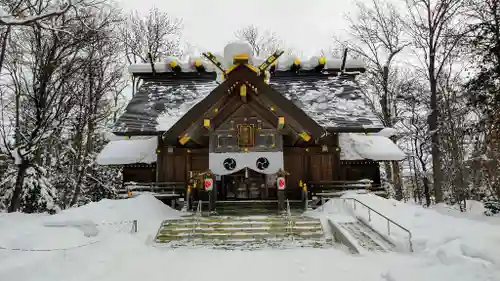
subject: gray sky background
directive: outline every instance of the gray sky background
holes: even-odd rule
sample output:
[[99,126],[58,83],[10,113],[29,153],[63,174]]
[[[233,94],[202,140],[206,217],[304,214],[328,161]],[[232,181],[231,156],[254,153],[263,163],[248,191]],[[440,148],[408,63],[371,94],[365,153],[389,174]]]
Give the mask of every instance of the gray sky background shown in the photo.
[[337,34],[342,36],[347,26],[344,14],[356,10],[353,1],[345,0],[255,0],[251,1],[235,0],[212,0],[208,1],[198,0],[119,0],[120,5],[130,11],[136,10],[141,13],[146,12],[154,6],[172,15],[183,19],[184,24],[183,35],[183,40],[198,47],[202,51],[209,50],[213,52],[221,52],[226,43],[235,40],[234,32],[242,27],[253,24],[261,28],[276,32],[285,42],[287,46],[299,51],[306,55],[317,55],[321,49],[327,49],[333,46],[332,35]]

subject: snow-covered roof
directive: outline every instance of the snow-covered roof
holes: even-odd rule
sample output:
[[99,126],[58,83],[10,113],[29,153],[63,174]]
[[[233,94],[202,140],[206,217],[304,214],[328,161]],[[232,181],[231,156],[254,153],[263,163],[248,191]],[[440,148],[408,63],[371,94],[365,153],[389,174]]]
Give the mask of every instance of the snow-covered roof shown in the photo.
[[[206,72],[215,72],[216,70],[213,64],[204,58],[198,56],[194,56],[184,60],[176,58],[168,58],[161,62],[157,62],[153,64],[156,73],[174,72],[173,71],[169,64],[173,61],[180,67],[182,72],[197,72],[195,65],[197,61],[204,67]],[[294,61],[300,61],[301,69],[306,70],[313,70],[318,64],[319,57],[314,56],[307,58],[302,58],[294,56],[282,56],[276,63],[276,68],[281,71],[286,71],[290,69]],[[128,67],[128,72],[131,74],[152,73],[151,63],[139,63],[137,64],[133,64]],[[325,58],[325,69],[340,69],[343,60],[336,58]],[[346,60],[346,70],[353,69],[364,69],[366,66],[362,61],[356,60]],[[251,65],[258,66],[268,58],[263,58],[255,57],[250,59]],[[225,69],[231,65],[226,62],[227,60],[220,54],[214,54]]]
[[[359,88],[352,75],[347,75],[336,77],[326,74],[318,73],[303,75],[277,71],[271,78],[270,85],[293,102],[321,126],[343,128],[383,128],[382,123],[371,110],[360,92]],[[189,109],[202,100],[217,86],[215,73],[209,74],[183,73],[170,79],[166,78],[155,80],[146,80],[128,105],[125,112],[115,125],[114,132],[122,134],[129,132],[157,132],[166,131],[180,119]]]
[[339,145],[341,149],[340,156],[340,160],[362,160],[385,161],[394,160],[398,161],[403,160],[406,156],[404,152],[391,140],[385,136],[375,135],[368,135],[348,133],[339,133]]
[[[317,56],[303,57],[295,55],[281,55],[276,62],[276,69],[283,71],[288,71],[294,62],[298,62],[303,70],[311,70],[318,66],[320,59],[324,62],[325,69],[340,69],[342,64],[342,59],[338,58]],[[168,57],[162,62],[157,62],[153,64],[156,73],[174,72],[171,66],[172,61],[183,72],[197,72],[196,64],[199,63],[208,72],[212,72],[216,71],[216,67],[209,61],[205,58],[200,56],[190,56],[183,59],[172,57]],[[247,42],[235,41],[226,45],[222,54],[217,52],[213,54],[221,64],[224,69],[228,68],[232,65],[234,55],[243,54],[247,54],[249,59],[249,64],[257,67],[262,63],[267,60],[267,57],[258,57],[253,55],[252,47]],[[128,69],[129,73],[133,74],[152,73],[151,63],[139,63],[130,65]],[[347,59],[345,65],[347,71],[351,70],[360,71],[366,67],[365,63],[361,60]]]
[[155,137],[145,138],[133,138],[126,140],[116,140],[109,142],[99,154],[96,160],[99,165],[122,165],[139,163],[148,164],[156,162],[157,158],[156,151],[158,144],[158,140],[156,136]]
[[199,74],[193,73],[185,73],[169,78],[164,78],[160,80],[147,80],[142,84],[137,92],[127,106],[123,115],[121,115],[113,129],[114,132],[119,133],[136,132],[134,133],[166,131],[174,124],[193,106],[204,98],[217,86],[216,80],[216,75],[212,73]]
[[[360,92],[357,84],[354,80],[355,74],[333,77],[339,73],[343,60],[316,56],[303,59],[296,56],[287,56],[283,55],[276,60],[275,70],[271,76],[271,86],[293,102],[321,126],[328,127],[383,128],[381,122],[373,113]],[[156,78],[150,63],[134,64],[129,67],[129,73],[143,75],[148,78],[127,106],[126,111],[119,119],[115,125],[114,132],[122,134],[129,132],[137,133],[167,131],[184,115],[195,105],[205,98],[216,86],[219,72],[209,60],[197,56],[192,56],[183,60],[173,57],[168,57],[162,62],[154,64],[155,73],[162,73]],[[214,54],[223,69],[228,69],[233,63],[234,55],[244,54],[248,55],[249,64],[258,66],[267,59],[253,56],[252,48],[245,42],[231,42],[225,46],[223,54]],[[347,58],[344,71],[364,71],[364,62]],[[291,68],[294,63],[300,65],[301,73],[292,72]],[[318,66],[323,66],[323,73],[315,71]],[[203,65],[204,71],[198,69]]]
[[326,127],[341,127],[345,128],[349,127],[362,128],[383,128],[381,121],[374,113],[359,90],[359,86],[354,80],[354,75],[331,76],[318,73],[317,75],[283,75],[277,72],[275,76],[271,77],[271,86],[283,94],[305,112],[320,125]]

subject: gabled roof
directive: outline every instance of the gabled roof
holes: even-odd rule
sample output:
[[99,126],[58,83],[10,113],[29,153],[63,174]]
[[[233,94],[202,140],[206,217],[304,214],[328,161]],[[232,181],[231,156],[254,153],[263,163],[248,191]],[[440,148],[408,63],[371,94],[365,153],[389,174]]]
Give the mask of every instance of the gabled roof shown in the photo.
[[203,99],[217,86],[215,73],[192,73],[166,73],[159,75],[145,78],[136,95],[131,99],[124,112],[117,121],[113,129],[114,133],[118,135],[151,135],[166,131],[174,124],[193,106]]
[[[302,129],[296,132],[298,134],[304,130],[316,139],[320,138],[325,134],[325,130],[299,108],[281,94],[264,82],[263,76],[262,78],[253,70],[245,64],[238,64],[228,75],[226,80],[203,99],[194,106],[167,131],[165,135],[167,139],[175,140],[182,135],[187,135],[196,134],[195,131],[201,129],[202,119],[208,118],[210,119],[218,115],[219,111],[217,104],[227,104],[230,97],[234,97],[232,88],[240,85],[249,83],[250,87],[255,87],[255,93],[253,89],[246,90],[254,97],[258,99],[263,98],[267,99],[272,103],[268,105],[274,105],[289,118],[296,121]],[[249,102],[258,108],[263,105],[259,106],[255,103]],[[213,114],[216,107],[218,113]],[[270,115],[275,115],[269,111]],[[191,134],[186,132],[191,130]]]
[[271,86],[284,95],[305,112],[320,125],[327,128],[382,128],[384,127],[380,119],[376,116],[360,91],[359,86],[354,79],[354,75],[350,75],[334,76],[327,73],[312,73],[298,74],[290,72],[276,72],[271,78]]
[[[332,74],[307,71],[298,73],[287,71],[275,71],[271,77],[270,86],[292,102],[318,124],[326,128],[336,128],[348,130],[380,129],[384,127],[379,119],[373,112],[360,92],[358,84],[354,80],[354,75],[346,75],[337,77]],[[190,72],[177,74],[169,73],[163,73],[154,77],[147,77],[137,93],[132,99],[123,114],[115,125],[114,132],[120,135],[137,135],[158,134],[169,130],[191,108],[207,97],[210,92],[217,87],[215,73],[201,73]]]

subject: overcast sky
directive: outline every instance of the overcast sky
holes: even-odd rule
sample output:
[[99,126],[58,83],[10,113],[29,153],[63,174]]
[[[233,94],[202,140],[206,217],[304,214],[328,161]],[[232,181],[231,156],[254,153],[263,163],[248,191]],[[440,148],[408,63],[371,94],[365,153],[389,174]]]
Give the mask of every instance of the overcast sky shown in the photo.
[[287,46],[303,52],[304,55],[318,54],[319,50],[328,48],[332,46],[332,38],[334,34],[342,35],[347,26],[344,14],[355,10],[353,1],[347,0],[255,0],[249,1],[235,0],[118,0],[126,10],[135,10],[146,13],[149,8],[156,6],[161,10],[183,19],[184,24],[183,39],[196,46],[202,51],[221,52],[226,43],[235,39],[234,32],[240,28],[252,24],[275,32],[286,41]]

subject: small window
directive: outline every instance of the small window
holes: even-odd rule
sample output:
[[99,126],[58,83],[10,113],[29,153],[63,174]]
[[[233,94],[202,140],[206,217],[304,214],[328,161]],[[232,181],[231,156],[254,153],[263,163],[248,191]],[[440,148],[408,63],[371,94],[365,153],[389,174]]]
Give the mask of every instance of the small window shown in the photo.
[[238,144],[237,139],[234,135],[229,134],[225,134],[223,135],[218,135],[218,139],[217,146],[219,148],[224,148],[222,147],[229,148],[236,148]]
[[276,147],[276,137],[274,133],[258,133],[256,137],[256,146],[260,148],[272,148]]
[[238,145],[241,147],[253,147],[255,142],[254,137],[254,129],[253,125],[238,125]]

